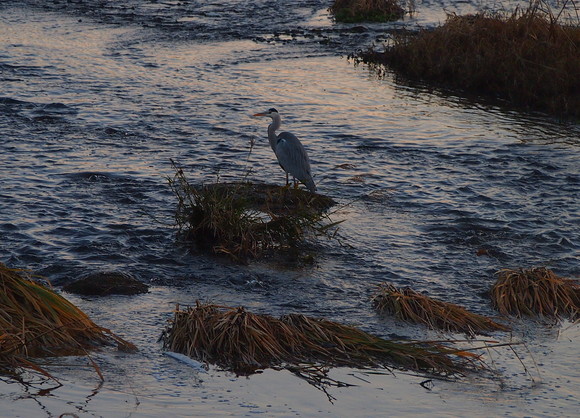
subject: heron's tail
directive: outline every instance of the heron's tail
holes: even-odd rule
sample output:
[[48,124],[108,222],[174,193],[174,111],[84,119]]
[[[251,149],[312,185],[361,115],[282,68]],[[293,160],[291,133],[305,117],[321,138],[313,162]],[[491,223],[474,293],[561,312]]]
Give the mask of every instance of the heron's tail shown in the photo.
[[308,177],[308,178],[303,181],[303,182],[310,192],[314,193],[317,189],[312,177]]

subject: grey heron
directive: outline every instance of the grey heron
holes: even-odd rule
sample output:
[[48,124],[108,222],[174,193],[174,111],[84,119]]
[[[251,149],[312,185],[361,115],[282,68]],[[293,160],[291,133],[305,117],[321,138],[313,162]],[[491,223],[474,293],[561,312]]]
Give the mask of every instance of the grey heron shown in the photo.
[[270,145],[274,152],[282,169],[286,172],[286,183],[288,186],[288,175],[291,174],[296,182],[297,179],[304,184],[312,192],[316,192],[316,187],[312,178],[309,157],[304,147],[300,141],[294,134],[287,132],[283,132],[277,135],[276,132],[281,126],[281,117],[276,109],[272,108],[266,112],[253,114],[256,116],[268,116],[272,119],[272,123],[268,127],[268,137]]

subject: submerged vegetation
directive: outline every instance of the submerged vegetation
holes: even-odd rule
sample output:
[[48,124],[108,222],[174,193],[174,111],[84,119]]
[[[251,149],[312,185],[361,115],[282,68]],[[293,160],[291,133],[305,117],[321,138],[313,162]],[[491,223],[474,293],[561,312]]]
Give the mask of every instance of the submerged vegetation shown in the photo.
[[497,280],[491,291],[493,305],[504,315],[527,316],[539,315],[558,318],[566,317],[572,320],[580,318],[580,285],[577,281],[560,277],[545,267],[513,270],[509,269],[503,269],[499,271]]
[[335,0],[329,9],[334,16],[337,22],[351,23],[368,21],[381,22],[386,22],[396,20],[402,18],[404,14],[404,10],[401,6],[398,0]]
[[93,323],[87,315],[71,303],[51,290],[25,277],[25,272],[21,270],[11,269],[0,263],[0,370],[10,373],[19,368],[30,368],[46,374],[43,370],[28,359],[34,357],[78,355],[86,355],[88,350],[95,349],[104,345],[116,344],[119,349],[127,351],[136,350],[135,346],[119,337],[109,330]]
[[278,251],[295,249],[304,242],[309,234],[332,238],[336,232],[335,226],[340,222],[332,222],[325,211],[335,203],[331,198],[298,189],[246,182],[203,185],[194,185],[190,184],[182,169],[175,167],[176,174],[168,181],[178,201],[175,218],[180,236],[185,242],[195,245],[198,249],[216,254],[227,254],[235,260],[241,262],[258,257],[269,251]]
[[417,32],[405,31],[393,35],[392,43],[381,52],[373,48],[360,54],[357,59],[368,64],[386,65],[405,77],[429,81],[479,94],[484,94],[504,99],[519,107],[547,112],[559,116],[580,118],[580,17],[571,18],[565,13],[567,1],[559,13],[553,13],[547,4],[540,0],[533,0],[527,9],[516,9],[513,13],[487,12],[463,16],[449,15],[445,24],[434,29],[422,29]]
[[321,367],[343,366],[358,367],[396,367],[448,376],[483,367],[478,356],[470,352],[451,347],[452,342],[395,341],[382,339],[353,327],[322,319],[296,314],[285,315],[279,318],[251,313],[242,307],[235,308],[210,304],[198,304],[183,310],[177,307],[174,317],[161,337],[165,349],[188,355],[199,360],[215,364],[239,374],[248,374],[264,368],[281,367],[292,370],[301,365],[317,365]]
[[399,289],[388,283],[381,283],[377,290],[371,301],[379,312],[389,313],[402,320],[426,325],[433,329],[440,329],[448,331],[465,333],[471,335],[494,331],[508,331],[509,327],[496,322],[487,317],[470,312],[460,306],[432,299],[410,288]]

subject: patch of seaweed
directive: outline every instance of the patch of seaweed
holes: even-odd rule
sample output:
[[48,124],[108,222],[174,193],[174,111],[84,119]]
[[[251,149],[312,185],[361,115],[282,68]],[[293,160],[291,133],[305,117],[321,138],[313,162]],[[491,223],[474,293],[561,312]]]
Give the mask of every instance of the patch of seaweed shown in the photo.
[[491,294],[493,305],[503,315],[514,315],[518,317],[539,315],[547,317],[560,318],[564,317],[574,320],[580,318],[580,284],[575,280],[560,277],[550,270],[544,267],[537,267],[528,269],[503,269],[498,272],[498,278],[491,290]]
[[410,322],[422,324],[434,329],[441,329],[446,331],[466,333],[471,336],[494,331],[509,331],[509,327],[484,316],[473,313],[458,305],[433,299],[426,296],[408,287],[401,289],[389,283],[381,283],[371,300],[379,312],[392,314],[397,318]]

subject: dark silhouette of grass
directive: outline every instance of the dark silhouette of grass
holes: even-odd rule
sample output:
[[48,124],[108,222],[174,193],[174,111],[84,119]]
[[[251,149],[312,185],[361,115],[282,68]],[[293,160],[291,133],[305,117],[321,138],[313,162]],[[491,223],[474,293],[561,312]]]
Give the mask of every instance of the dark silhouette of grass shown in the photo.
[[580,118],[580,23],[580,17],[572,18],[566,14],[566,6],[571,2],[566,2],[560,12],[556,14],[541,0],[533,0],[527,9],[518,9],[512,13],[486,12],[465,16],[449,15],[445,24],[432,30],[424,29],[415,32],[405,31],[395,34],[392,42],[382,53],[373,48],[360,54],[357,59],[365,63],[386,65],[404,77],[425,80],[479,94],[484,94],[504,99],[521,108],[546,112],[559,117]]
[[367,21],[382,22],[386,22],[396,20],[402,18],[404,14],[404,10],[400,5],[398,0],[335,0],[329,9],[336,21],[346,23],[354,23]]

